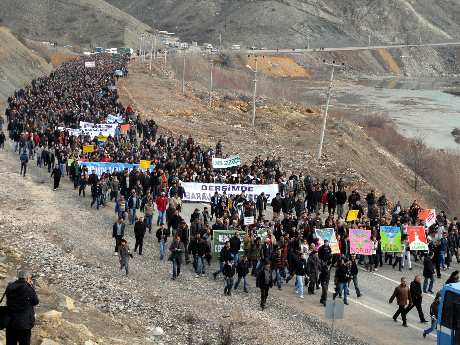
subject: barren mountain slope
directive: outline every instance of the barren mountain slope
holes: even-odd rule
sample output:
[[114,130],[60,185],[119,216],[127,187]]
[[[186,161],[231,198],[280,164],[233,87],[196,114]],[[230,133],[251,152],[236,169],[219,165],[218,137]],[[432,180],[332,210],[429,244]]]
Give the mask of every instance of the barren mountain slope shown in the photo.
[[39,76],[50,72],[51,66],[47,64],[45,60],[41,58],[24,45],[6,28],[0,26],[0,102],[10,96],[15,89],[23,86],[31,80]]
[[212,109],[196,95],[201,93],[191,90],[191,85],[187,84],[187,93],[185,97],[179,93],[175,80],[145,73],[143,67],[133,63],[130,68],[130,76],[120,81],[119,86],[120,97],[124,104],[131,104],[146,118],[151,118],[158,122],[162,128],[176,135],[193,136],[199,143],[212,146],[221,139],[226,153],[239,153],[246,164],[259,153],[262,157],[271,156],[281,157],[284,170],[296,172],[302,171],[313,176],[343,178],[354,187],[364,191],[372,187],[387,194],[390,199],[399,199],[404,203],[414,199],[422,200],[422,204],[441,204],[441,199],[436,191],[425,185],[423,191],[426,198],[416,195],[411,186],[413,173],[374,141],[358,126],[347,121],[342,122],[331,117],[328,122],[322,159],[319,163],[315,160],[322,117],[319,113],[319,109],[310,109],[290,103],[272,105],[268,104],[258,108],[256,118],[256,131],[250,126],[251,106],[240,98],[215,94]]
[[62,45],[68,44],[88,46],[92,45],[112,46],[135,45],[137,32],[152,30],[151,28],[125,13],[101,0],[66,0],[62,1],[54,0],[2,0],[0,8],[0,18],[3,24],[27,38],[42,41],[56,41]]
[[106,1],[147,23],[177,33],[183,38],[218,43],[221,32],[224,44],[240,42],[245,44],[270,47],[293,46],[297,47],[306,45],[306,35],[310,35],[310,42],[317,47],[321,46],[357,44],[367,44],[369,33],[373,42],[419,42],[420,35],[424,41],[444,41],[458,36],[460,12],[460,3],[456,0],[420,0],[416,1],[400,0],[265,0],[254,1],[238,0],[210,0],[196,1],[174,0],[165,1],[151,0],[108,0]]

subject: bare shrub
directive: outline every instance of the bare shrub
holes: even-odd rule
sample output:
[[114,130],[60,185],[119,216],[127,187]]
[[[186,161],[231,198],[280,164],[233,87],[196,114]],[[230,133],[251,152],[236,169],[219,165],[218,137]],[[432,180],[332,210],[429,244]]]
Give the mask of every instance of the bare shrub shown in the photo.
[[388,118],[382,115],[369,115],[362,118],[362,120],[358,122],[364,127],[369,128],[384,128],[387,123],[388,125]]
[[421,138],[409,139],[404,137],[396,131],[394,124],[386,120],[386,123],[380,127],[380,121],[371,120],[369,126],[363,126],[368,134],[410,168],[414,171],[414,190],[420,191],[420,177],[436,189],[440,194],[449,212],[457,212],[460,207],[460,185],[458,182],[460,178],[460,158],[458,154],[436,149],[428,148]]

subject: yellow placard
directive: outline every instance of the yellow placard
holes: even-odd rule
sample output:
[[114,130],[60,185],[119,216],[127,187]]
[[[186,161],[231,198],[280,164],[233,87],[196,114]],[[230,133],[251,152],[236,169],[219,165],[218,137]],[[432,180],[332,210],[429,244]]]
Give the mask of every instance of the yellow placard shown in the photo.
[[140,161],[139,165],[140,169],[149,169],[151,164],[151,161],[149,160],[140,160]]
[[346,221],[349,222],[353,221],[358,219],[359,210],[349,210],[347,216]]
[[94,152],[94,145],[83,145],[83,153],[90,153]]
[[98,137],[98,141],[103,142],[107,141],[107,138],[109,137],[101,135],[99,136]]

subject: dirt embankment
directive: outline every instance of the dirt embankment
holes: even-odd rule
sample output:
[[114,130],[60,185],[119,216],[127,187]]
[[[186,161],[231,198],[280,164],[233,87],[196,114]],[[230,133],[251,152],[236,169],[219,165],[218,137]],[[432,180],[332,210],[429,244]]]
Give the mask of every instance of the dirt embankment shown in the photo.
[[16,89],[23,86],[31,80],[41,75],[48,74],[51,70],[51,66],[42,58],[37,54],[32,51],[15,37],[8,29],[0,26],[0,101],[6,99]]
[[224,145],[224,151],[230,153],[239,153],[245,162],[250,162],[256,155],[281,157],[285,171],[302,172],[321,178],[342,177],[353,186],[362,190],[372,187],[386,193],[387,197],[407,203],[413,199],[424,200],[420,196],[413,193],[411,185],[411,171],[376,143],[358,126],[350,122],[329,118],[327,126],[322,159],[318,163],[316,159],[322,119],[319,109],[311,109],[288,103],[274,105],[262,100],[258,101],[255,129],[251,125],[251,107],[250,98],[213,94],[213,108],[208,108],[208,94],[191,89],[191,85],[187,84],[187,94],[182,96],[175,80],[159,76],[156,66],[150,76],[145,67],[132,62],[129,77],[119,82],[119,90],[123,104],[133,104],[145,118],[155,119],[162,127],[176,135],[193,135],[201,144],[214,145],[220,138]]

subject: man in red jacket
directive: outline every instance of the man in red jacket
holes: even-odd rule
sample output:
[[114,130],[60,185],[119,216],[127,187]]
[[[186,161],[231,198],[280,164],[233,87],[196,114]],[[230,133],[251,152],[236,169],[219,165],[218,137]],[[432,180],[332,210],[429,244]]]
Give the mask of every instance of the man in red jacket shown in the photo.
[[165,220],[167,206],[168,204],[168,200],[164,192],[162,192],[160,196],[157,197],[156,202],[157,207],[158,211],[157,226],[161,225],[159,224],[164,224]]

